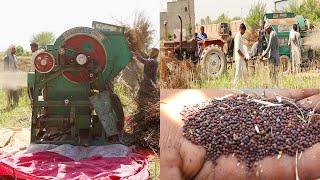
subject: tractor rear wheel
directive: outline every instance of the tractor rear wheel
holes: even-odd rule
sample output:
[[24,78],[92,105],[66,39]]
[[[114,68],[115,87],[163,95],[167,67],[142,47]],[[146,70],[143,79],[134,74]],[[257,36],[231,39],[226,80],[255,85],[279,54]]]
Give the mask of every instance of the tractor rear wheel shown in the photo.
[[212,44],[204,49],[201,55],[200,64],[201,72],[202,72],[204,76],[211,78],[216,78],[220,76],[226,72],[227,68],[227,61],[224,52],[216,45]]

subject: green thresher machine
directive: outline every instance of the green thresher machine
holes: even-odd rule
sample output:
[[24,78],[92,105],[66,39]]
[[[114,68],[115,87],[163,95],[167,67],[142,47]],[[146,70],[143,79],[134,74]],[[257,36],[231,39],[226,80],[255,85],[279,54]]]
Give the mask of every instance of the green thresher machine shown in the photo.
[[113,80],[120,72],[130,62],[131,56],[126,39],[124,35],[124,27],[101,23],[93,21],[93,28],[85,27],[79,27],[73,28],[65,32],[55,41],[54,45],[48,45],[43,52],[38,53],[34,59],[34,63],[36,71],[28,73],[28,89],[32,104],[31,143],[48,144],[64,144],[83,145],[87,146],[92,145],[102,145],[106,144],[119,135],[123,127],[124,115],[121,103],[118,97],[113,90]]
[[[299,33],[300,32],[302,40],[306,37],[310,35],[310,32],[308,32],[310,26],[309,22],[310,21],[306,19],[301,15],[295,15],[294,13],[286,12],[281,12],[279,13],[268,13],[264,15],[264,21],[270,23],[277,34],[279,39],[279,48],[280,58],[282,62],[282,64],[288,62],[291,58],[291,50],[288,44],[290,31],[291,31],[293,24],[297,24],[298,28]],[[310,68],[314,65],[315,50],[312,49],[303,45],[301,50],[302,60],[302,65],[300,65],[304,68]]]

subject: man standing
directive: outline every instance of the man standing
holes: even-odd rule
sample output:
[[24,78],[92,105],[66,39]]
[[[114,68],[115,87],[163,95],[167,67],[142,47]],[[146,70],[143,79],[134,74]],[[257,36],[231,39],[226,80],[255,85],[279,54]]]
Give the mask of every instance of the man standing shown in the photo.
[[32,54],[31,61],[31,65],[30,70],[31,72],[35,71],[34,62],[34,60],[37,54],[45,50],[41,49],[39,49],[38,46],[38,44],[34,42],[33,41],[30,45],[31,50]]
[[227,48],[228,46],[227,54],[227,58],[231,58],[231,59],[233,58],[234,44],[234,39],[232,37],[232,33],[230,29],[229,34],[229,36],[227,40]]
[[249,58],[247,53],[244,48],[242,36],[245,32],[246,30],[246,26],[242,23],[239,28],[239,32],[235,35],[234,42],[234,46],[235,60],[236,70],[235,77],[233,83],[233,85],[237,85],[240,78],[244,78],[246,80],[245,72],[247,68],[246,61],[247,63],[248,58]]
[[279,51],[279,43],[278,38],[275,32],[272,28],[272,25],[266,22],[264,30],[265,28],[265,30],[269,35],[268,45],[266,49],[262,54],[259,60],[262,61],[264,56],[268,54],[269,66],[270,70],[269,75],[271,80],[272,79],[276,84],[277,82],[277,76],[278,66],[280,62]]
[[[295,24],[294,23],[293,28],[290,33],[288,45],[291,46],[291,65],[292,71],[293,73],[297,73],[300,71],[301,59],[301,37],[299,32],[298,31],[297,24]],[[290,70],[290,66],[288,66],[288,73]]]
[[195,37],[197,42],[198,48],[198,50],[196,56],[199,57],[200,55],[201,50],[202,52],[202,45],[208,38],[207,33],[206,35],[204,26],[201,26],[200,29],[200,33],[196,33],[196,36]]
[[[17,60],[15,55],[16,51],[15,47],[16,46],[12,45],[8,48],[7,53],[7,54],[4,58],[4,71],[7,72],[13,72],[18,70],[17,64]],[[4,90],[6,94],[7,98],[7,105],[6,109],[11,109],[17,106],[18,106],[19,98],[19,91],[15,89],[13,88],[15,87],[6,87]]]
[[159,92],[157,82],[157,77],[158,63],[157,59],[159,54],[159,50],[156,48],[152,48],[150,53],[147,55],[142,52],[138,53],[135,53],[136,59],[141,62],[144,66],[143,78],[140,84],[140,87],[138,91],[137,97],[139,109],[143,108],[149,105],[147,104],[149,103],[153,103],[153,101],[155,101],[159,100]]
[[259,24],[260,24],[260,28],[258,34],[258,41],[257,54],[261,55],[263,52],[263,50],[267,48],[267,41],[264,29],[265,23],[265,21],[260,21]]
[[198,33],[196,37],[198,42],[200,41],[204,41],[208,39],[208,37],[206,33],[205,34],[205,30],[204,26],[201,26],[200,29],[200,33]]

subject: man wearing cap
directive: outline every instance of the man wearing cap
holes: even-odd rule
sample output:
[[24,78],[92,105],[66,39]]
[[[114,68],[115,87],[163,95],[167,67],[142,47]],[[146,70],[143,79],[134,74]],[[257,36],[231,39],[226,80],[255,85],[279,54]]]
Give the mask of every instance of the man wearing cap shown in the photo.
[[268,53],[269,66],[270,70],[269,75],[271,79],[275,82],[277,82],[277,69],[280,62],[279,51],[279,45],[278,38],[275,32],[272,28],[272,25],[267,22],[266,23],[264,28],[266,33],[269,34],[269,37],[267,49],[263,52],[259,60],[262,61],[264,56],[266,56]]
[[32,72],[35,71],[34,60],[37,54],[45,50],[41,49],[39,49],[38,46],[38,44],[34,42],[33,41],[30,45],[31,51],[32,52],[31,63],[30,71]]

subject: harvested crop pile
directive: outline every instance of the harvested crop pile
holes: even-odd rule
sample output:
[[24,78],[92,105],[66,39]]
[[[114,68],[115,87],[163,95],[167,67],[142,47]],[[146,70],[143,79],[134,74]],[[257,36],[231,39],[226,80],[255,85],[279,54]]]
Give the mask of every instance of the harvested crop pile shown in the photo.
[[159,99],[156,104],[151,104],[142,109],[136,114],[132,117],[132,120],[131,125],[133,129],[136,142],[136,144],[141,146],[144,147],[152,149],[154,152],[159,153],[160,151],[159,145],[160,131],[160,104]]
[[186,107],[182,113],[185,124],[183,127],[184,136],[193,143],[204,147],[207,152],[206,158],[213,161],[215,163],[218,158],[223,155],[231,155],[237,157],[240,163],[244,163],[248,169],[254,167],[256,162],[268,156],[277,156],[279,159],[284,154],[291,156],[296,156],[308,148],[320,141],[320,115],[312,109],[305,109],[291,101],[279,97],[275,100],[253,97],[246,95],[238,95],[222,99],[214,99],[197,105]]
[[160,83],[161,88],[166,89],[183,88],[187,88],[190,84],[190,82],[196,80],[194,79],[199,79],[196,65],[190,61],[180,61],[174,58],[163,56],[165,57],[161,57],[160,62],[160,73],[161,85]]

